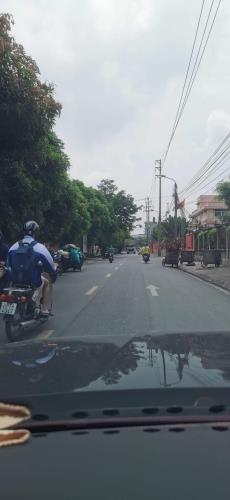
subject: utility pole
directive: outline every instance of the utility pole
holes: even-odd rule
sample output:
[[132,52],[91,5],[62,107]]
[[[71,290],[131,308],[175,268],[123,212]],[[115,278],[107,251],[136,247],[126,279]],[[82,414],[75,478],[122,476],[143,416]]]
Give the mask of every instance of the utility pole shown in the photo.
[[149,197],[147,197],[146,202],[146,210],[145,208],[146,216],[146,230],[147,242],[149,246],[150,240],[149,236],[150,228],[150,201]]
[[161,182],[162,174],[161,176],[162,169],[161,158],[160,160],[156,160],[155,162],[158,166],[154,167],[158,170],[159,184],[159,207],[158,224],[158,256],[161,256],[160,241],[161,243]]
[[[177,237],[178,230],[177,226],[178,224],[177,217],[178,198],[177,189],[177,184],[174,178],[170,177],[167,176],[163,174],[160,174],[158,175],[159,179],[164,178],[168,179],[174,182],[174,190],[173,194],[174,202],[174,233],[176,239]],[[157,168],[159,168],[158,166]]]
[[178,201],[177,188],[177,184],[178,183],[174,182],[174,201],[175,205],[174,209],[175,225],[175,238],[177,238],[178,229],[177,226],[177,207]]

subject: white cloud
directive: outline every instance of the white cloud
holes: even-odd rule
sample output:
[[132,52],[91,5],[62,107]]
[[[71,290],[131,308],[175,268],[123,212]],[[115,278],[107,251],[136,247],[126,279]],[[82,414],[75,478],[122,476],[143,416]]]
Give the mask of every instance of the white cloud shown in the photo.
[[230,132],[230,116],[227,112],[222,109],[216,109],[218,110],[213,110],[208,117],[207,124],[207,134],[206,145],[209,146],[220,141],[223,139],[226,134]]
[[118,43],[120,42],[119,37],[127,39],[133,37],[149,28],[152,23],[154,10],[153,5],[153,0],[127,0],[123,1],[111,0],[91,0],[90,2],[96,18],[96,25],[99,35],[106,39],[116,38]]
[[112,176],[111,172],[107,170],[108,171],[104,170],[97,170],[90,172],[89,175],[86,175],[83,180],[88,185],[93,187],[97,187],[99,183],[102,179],[110,179]]

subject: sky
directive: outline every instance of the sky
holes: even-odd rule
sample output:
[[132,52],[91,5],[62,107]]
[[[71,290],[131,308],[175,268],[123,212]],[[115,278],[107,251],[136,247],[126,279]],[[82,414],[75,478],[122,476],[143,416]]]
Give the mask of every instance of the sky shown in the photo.
[[[201,6],[201,0],[97,0],[1,0],[1,12],[12,13],[15,22],[13,33],[16,39],[35,60],[40,68],[41,79],[55,83],[56,99],[62,103],[63,109],[56,125],[56,132],[63,141],[71,163],[70,176],[95,187],[103,177],[114,179],[117,186],[133,195],[138,204],[142,204],[142,199],[150,195],[153,209],[152,215],[157,217],[158,201],[158,180],[154,177],[155,161],[162,157],[168,143],[180,96]],[[230,130],[230,66],[229,62],[230,44],[230,2],[222,0],[212,33],[192,91],[165,162],[163,173],[176,179],[179,192],[190,180]],[[173,185],[169,180],[162,179],[162,196],[163,214],[171,200]],[[206,191],[199,189],[186,198],[185,205],[188,214],[194,208],[197,196]],[[202,18],[203,24],[212,0],[206,0]]]

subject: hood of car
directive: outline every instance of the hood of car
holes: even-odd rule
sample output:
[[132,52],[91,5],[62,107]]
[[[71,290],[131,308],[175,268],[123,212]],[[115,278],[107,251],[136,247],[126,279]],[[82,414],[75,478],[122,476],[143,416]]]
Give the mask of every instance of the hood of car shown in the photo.
[[0,399],[19,396],[74,392],[133,389],[148,389],[214,387],[230,387],[230,334],[225,333],[185,334],[170,333],[136,337],[104,336],[84,337],[38,341],[30,341],[4,345],[0,350]]

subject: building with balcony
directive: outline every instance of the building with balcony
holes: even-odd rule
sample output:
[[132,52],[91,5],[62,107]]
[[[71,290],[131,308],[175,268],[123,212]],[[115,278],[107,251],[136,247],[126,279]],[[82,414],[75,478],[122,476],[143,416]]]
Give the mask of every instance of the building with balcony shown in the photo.
[[197,209],[192,212],[191,216],[191,221],[190,225],[193,227],[212,227],[221,224],[223,216],[228,210],[228,209],[224,201],[222,201],[215,195],[200,195],[197,201]]

